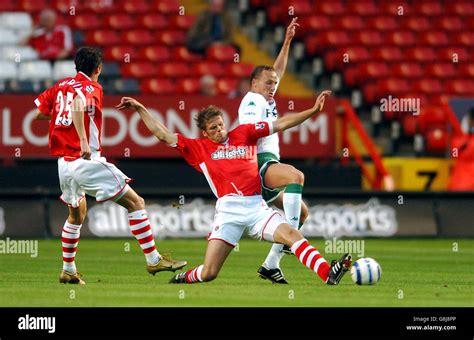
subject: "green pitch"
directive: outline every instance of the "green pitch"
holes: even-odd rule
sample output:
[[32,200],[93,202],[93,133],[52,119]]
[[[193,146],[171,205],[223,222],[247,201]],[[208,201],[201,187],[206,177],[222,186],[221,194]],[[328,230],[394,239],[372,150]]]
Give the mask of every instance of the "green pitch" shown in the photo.
[[[281,264],[289,285],[275,285],[256,276],[256,271],[270,249],[270,244],[253,240],[242,240],[237,251],[232,253],[216,281],[202,284],[184,285],[171,285],[167,283],[173,273],[164,271],[153,277],[145,271],[144,258],[135,239],[105,240],[80,240],[76,263],[87,285],[81,286],[58,284],[58,277],[62,264],[60,240],[40,240],[38,255],[36,259],[24,254],[0,254],[0,306],[58,306],[62,307],[91,306],[278,306],[294,307],[363,306],[405,307],[410,306],[474,306],[474,239],[388,239],[365,239],[365,256],[375,258],[381,265],[383,271],[381,280],[376,286],[356,286],[347,273],[339,286],[327,286],[313,273],[299,263],[295,256],[285,256]],[[187,270],[201,263],[207,242],[203,240],[164,240],[158,242],[159,251],[164,253],[170,250],[175,258],[188,260]],[[341,256],[333,254],[326,256],[324,239],[312,239],[311,243],[329,260]]]

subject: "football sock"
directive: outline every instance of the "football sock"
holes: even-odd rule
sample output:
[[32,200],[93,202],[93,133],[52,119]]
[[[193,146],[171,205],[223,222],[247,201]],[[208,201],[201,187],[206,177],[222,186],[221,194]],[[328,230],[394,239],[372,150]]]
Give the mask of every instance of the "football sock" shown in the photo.
[[186,272],[186,283],[193,283],[202,282],[202,279],[201,275],[203,267],[203,265],[199,265],[199,266],[192,269]]
[[317,273],[320,278],[325,282],[327,281],[329,274],[330,267],[328,263],[314,247],[310,245],[306,239],[302,239],[292,244],[291,251],[297,256],[301,263],[312,270]]
[[79,240],[80,236],[80,230],[82,225],[76,225],[70,223],[66,220],[62,230],[61,241],[62,239],[63,270],[73,274],[76,273],[75,258],[76,253]]
[[[294,229],[298,229],[301,227],[300,222],[301,207],[303,186],[299,184],[289,184],[286,188],[283,197],[283,204],[285,215],[287,221]],[[280,268],[280,261],[284,254],[282,251],[284,246],[280,244],[273,244],[273,245],[264,262],[264,266],[269,269]]]
[[160,259],[160,255],[156,249],[154,240],[146,210],[138,210],[128,214],[129,225],[132,233],[135,237],[139,243],[146,258],[147,264],[154,265],[158,263]]

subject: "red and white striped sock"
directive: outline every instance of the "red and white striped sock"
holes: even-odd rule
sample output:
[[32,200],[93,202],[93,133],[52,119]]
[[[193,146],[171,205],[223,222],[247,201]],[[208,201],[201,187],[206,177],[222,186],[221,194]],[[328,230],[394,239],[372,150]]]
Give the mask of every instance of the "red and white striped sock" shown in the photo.
[[62,230],[61,241],[62,239],[62,248],[63,266],[63,270],[67,271],[71,273],[76,273],[77,270],[75,264],[75,257],[80,236],[80,230],[82,225],[75,225],[70,223],[66,220]]
[[199,265],[199,266],[192,269],[186,272],[186,283],[193,283],[202,282],[202,279],[201,275],[203,267],[203,265]]
[[301,263],[312,270],[317,273],[320,278],[325,282],[327,281],[329,274],[330,267],[328,263],[314,247],[310,245],[306,239],[302,239],[294,243],[291,248],[291,251],[297,256]]
[[153,265],[159,262],[160,256],[156,249],[153,235],[151,229],[149,220],[147,216],[146,210],[138,210],[128,214],[129,225],[132,233],[135,237],[139,243],[146,258],[147,263]]

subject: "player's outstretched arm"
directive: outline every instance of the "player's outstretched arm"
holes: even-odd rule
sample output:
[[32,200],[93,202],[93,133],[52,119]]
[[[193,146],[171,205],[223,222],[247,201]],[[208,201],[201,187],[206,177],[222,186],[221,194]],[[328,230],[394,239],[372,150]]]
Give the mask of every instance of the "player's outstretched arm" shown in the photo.
[[133,98],[129,97],[123,97],[120,103],[115,108],[121,109],[125,109],[130,108],[136,110],[139,114],[141,118],[144,122],[149,131],[160,140],[170,145],[176,144],[178,140],[176,135],[169,132],[165,125],[155,119],[146,108],[145,106]]
[[291,22],[287,28],[284,41],[280,51],[273,65],[274,68],[280,80],[283,76],[285,72],[287,64],[289,52],[290,45],[292,40],[295,35],[296,31],[296,27],[299,27],[299,24],[297,22],[298,17],[294,17]]
[[306,120],[322,110],[324,106],[325,99],[331,94],[331,91],[325,90],[319,94],[313,107],[307,110],[292,114],[289,114],[282,117],[273,122],[273,132],[275,133],[289,129],[300,124]]
[[86,159],[90,159],[91,155],[91,150],[87,138],[84,123],[84,103],[82,99],[78,96],[76,96],[72,104],[72,118],[73,124],[79,137],[81,150],[80,157]]

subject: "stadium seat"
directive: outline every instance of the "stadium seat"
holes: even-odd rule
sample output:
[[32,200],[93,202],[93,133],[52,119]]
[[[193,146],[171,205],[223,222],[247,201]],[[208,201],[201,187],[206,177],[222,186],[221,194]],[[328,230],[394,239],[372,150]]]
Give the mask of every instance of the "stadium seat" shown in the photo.
[[123,77],[138,78],[154,77],[157,73],[157,67],[153,63],[149,62],[134,62],[127,64],[123,64],[121,68],[122,73]]
[[143,93],[148,94],[173,94],[176,92],[176,88],[174,82],[173,82],[169,79],[146,79],[141,82],[141,89]]
[[10,79],[16,79],[18,76],[18,72],[17,65],[19,64],[11,61],[6,61],[0,60],[0,78],[1,80]]
[[[119,9],[114,1],[94,0],[87,0],[89,1],[83,3],[82,6],[82,10],[85,12],[90,12],[95,13],[101,15],[113,13],[119,11]],[[77,6],[81,4],[81,2],[75,2],[74,5]],[[77,8],[76,7],[76,11],[81,8],[81,7]],[[71,2],[69,1],[69,7],[70,7]]]
[[106,47],[104,50],[104,59],[109,61],[126,62],[130,62],[134,61],[138,58],[138,54],[136,49],[135,47],[127,46],[112,46],[110,47]]
[[388,95],[397,96],[402,96],[407,93],[411,91],[411,87],[409,83],[406,79],[402,78],[391,78],[389,79],[381,79],[376,82],[373,86],[366,86],[364,89],[364,95],[369,102],[379,102],[381,98]]
[[404,21],[402,21],[404,29],[409,30],[416,32],[421,32],[429,30],[432,28],[430,21],[425,17],[421,16],[410,16]]
[[358,44],[362,46],[368,46],[366,47],[382,45],[384,43],[384,39],[383,35],[379,32],[374,30],[365,30],[367,31],[362,31],[356,32],[353,34],[353,38],[356,44]]
[[360,82],[366,79],[370,79],[374,80],[378,78],[387,78],[390,74],[390,70],[386,63],[380,62],[369,62],[355,65],[347,70],[344,74],[344,78],[347,85],[352,87],[356,85]]
[[398,1],[394,2],[390,1],[382,1],[377,4],[377,6],[378,12],[373,14],[380,14],[396,16],[399,15],[406,15],[413,14],[413,12],[410,7],[407,3],[406,1]]
[[454,64],[452,63],[434,63],[432,64],[428,64],[426,67],[426,75],[430,77],[443,78],[452,78],[456,76],[458,72]]
[[201,61],[203,62],[199,62],[195,63],[192,67],[192,73],[200,76],[207,75],[211,75],[215,77],[219,77],[223,75],[224,73],[224,69],[221,63],[206,61]]
[[88,32],[86,36],[86,40],[87,44],[93,45],[104,46],[114,46],[122,43],[121,39],[119,35],[116,31],[112,30],[96,30],[94,31]]
[[418,78],[423,76],[424,75],[424,71],[420,64],[418,63],[409,62],[405,62],[403,63],[398,63],[393,65],[392,68],[392,72],[393,76],[399,77],[402,78],[404,77],[409,78]]
[[459,1],[454,2],[449,2],[445,4],[446,12],[452,15],[463,16],[473,16],[474,14],[474,4],[470,1]]
[[443,7],[441,3],[440,2],[432,1],[421,1],[423,2],[418,2],[414,4],[414,8],[415,12],[421,16],[438,16],[442,14],[443,14]]
[[318,31],[327,30],[331,29],[331,21],[330,17],[322,15],[312,14],[314,15],[305,16],[299,19],[301,26],[306,29],[296,31],[297,36],[300,37],[312,33],[312,31]]
[[206,51],[207,59],[211,61],[224,62],[234,62],[235,56],[236,58],[237,51],[233,46],[227,45],[223,45],[220,44],[216,45],[212,45],[208,47]]
[[119,5],[121,10],[122,11],[126,13],[133,14],[141,14],[148,13],[152,10],[150,6],[149,1],[143,0],[136,0],[132,1],[126,0],[122,0]]
[[415,34],[411,31],[405,30],[401,31],[387,32],[386,35],[386,41],[396,46],[404,47],[408,47],[413,46],[416,44],[416,38]]
[[405,113],[401,115],[401,124],[404,137],[405,136],[410,137],[414,136],[417,132],[417,127],[418,117],[414,115],[411,113]]
[[232,76],[238,78],[249,78],[254,68],[254,64],[240,63],[228,63],[225,68],[227,75]]
[[434,26],[438,29],[442,31],[462,31],[465,26],[463,22],[459,17],[455,16],[442,16],[440,17],[435,19],[434,22]]
[[422,109],[418,118],[418,131],[423,133],[431,129],[439,128],[443,129],[447,129],[447,116],[443,108],[434,106],[430,106]]
[[53,80],[57,81],[57,80],[68,77],[72,77],[76,75],[75,65],[74,61],[64,60],[66,61],[57,61],[54,63],[53,70]]
[[229,95],[234,91],[236,90],[239,81],[237,79],[231,78],[222,78],[217,80],[216,86],[218,94],[225,95]]
[[321,2],[317,1],[315,5],[312,6],[307,13],[312,12],[320,13],[323,15],[336,16],[340,16],[345,14],[345,6],[346,5],[341,2],[337,1],[325,2]]
[[156,42],[167,45],[168,46],[173,46],[184,45],[186,40],[186,32],[182,31],[174,30],[164,30],[166,31],[161,31],[156,33]]
[[425,32],[419,34],[418,41],[423,45],[437,47],[444,46],[448,45],[450,42],[450,40],[448,36],[445,32],[439,31],[429,31]]
[[335,51],[331,51],[327,53],[324,58],[325,64],[326,69],[330,71],[335,70],[341,70],[346,67],[355,63],[359,63],[367,61],[371,58],[370,53],[368,49],[362,46],[349,46],[347,47],[342,47]]
[[137,80],[135,79],[128,79],[125,78],[121,79],[116,79],[111,82],[112,88],[115,93],[120,94],[130,95],[131,94],[139,94],[140,92],[140,86]]
[[19,64],[19,68],[18,77],[19,80],[39,80],[48,79],[52,78],[52,69],[51,64],[47,61],[26,61]]
[[333,21],[334,29],[353,30],[363,30],[365,27],[365,23],[363,19],[359,16],[353,15],[345,15],[338,17]]
[[137,25],[135,20],[134,17],[128,14],[111,14],[105,17],[105,22],[108,27],[111,28],[115,30],[130,30],[134,29]]
[[20,7],[23,11],[31,13],[38,12],[48,7],[48,2],[45,0],[21,0],[20,3]]
[[405,59],[405,55],[404,54],[400,48],[395,46],[384,46],[382,47],[378,47],[371,49],[371,53],[374,57],[376,59],[387,62],[398,62]]
[[369,16],[377,15],[378,11],[376,4],[372,1],[370,1],[364,0],[366,1],[361,1],[349,2],[345,4],[347,13],[349,13],[363,17],[366,16],[371,17]]
[[474,32],[464,31],[466,32],[460,32],[453,35],[453,45],[459,45],[464,46],[468,48],[474,46]]
[[72,28],[73,28],[86,31],[89,30],[95,30],[99,29],[103,27],[103,24],[101,20],[97,15],[93,14],[78,14],[74,16],[72,16],[71,23],[70,21]]
[[438,53],[438,61],[441,62],[452,62],[457,60],[459,62],[465,62],[469,60],[470,60],[470,54],[466,48],[458,46],[454,47],[447,47],[439,49],[437,55]]
[[424,136],[425,145],[424,148],[426,153],[432,155],[436,155],[443,156],[446,154],[449,143],[449,135],[447,131],[442,129],[433,129],[428,131]]
[[2,0],[4,1],[0,1],[0,12],[8,12],[13,11],[17,9],[16,1],[12,0]]
[[415,47],[411,48],[407,51],[406,56],[410,59],[414,61],[423,62],[431,62],[436,61],[437,57],[434,49],[430,47]]
[[32,29],[32,19],[29,13],[23,12],[5,12],[0,14],[0,22],[2,27],[17,30],[28,31]]
[[465,95],[474,96],[474,80],[468,79],[454,79],[456,80],[448,81],[447,86],[448,92],[452,94],[453,95],[457,95],[461,96]]
[[399,22],[392,16],[375,16],[373,17],[368,19],[368,21],[367,28],[372,29],[378,31],[387,31],[394,30],[398,29],[399,25]]
[[170,16],[170,28],[175,29],[188,31],[193,24],[195,20],[196,16],[186,15],[178,15],[174,16]]
[[333,31],[321,32],[314,36],[309,36],[305,38],[306,49],[309,55],[317,54],[332,48],[335,49],[342,46],[346,46],[351,44],[352,40],[347,32],[342,30],[337,31]]
[[460,68],[460,73],[462,76],[474,79],[474,62],[470,62],[472,63],[463,63],[459,66]]
[[151,13],[152,14],[147,14],[139,17],[139,24],[144,28],[152,30],[160,30],[165,28],[168,27],[168,20],[164,15]]
[[176,86],[176,90],[178,93],[189,94],[198,94],[200,91],[200,87],[201,87],[199,78],[182,78],[177,80]]
[[423,79],[416,80],[413,82],[413,86],[414,90],[429,95],[434,94],[438,94],[444,92],[444,88],[443,85],[439,79],[435,78],[425,78]]
[[171,59],[171,54],[169,48],[168,48],[164,46],[160,46],[154,45],[156,46],[149,46],[141,48],[138,53],[138,57],[142,60],[144,60],[154,62],[159,62],[170,61]]
[[154,43],[155,43],[155,38],[151,31],[145,30],[130,30],[128,31],[124,31],[122,35],[122,40],[124,43],[133,45],[137,46],[150,45]]
[[179,46],[172,49],[172,55],[175,60],[180,61],[192,62],[199,61],[203,59],[203,56],[199,54],[189,52],[189,50],[184,46]]
[[153,9],[158,11],[160,13],[166,15],[179,15],[180,13],[180,4],[178,0],[169,0],[165,1],[159,0],[154,0],[152,5]]
[[190,68],[188,64],[189,63],[181,62],[169,62],[165,63],[159,63],[157,66],[157,75],[162,77],[165,78],[165,77],[176,78],[188,76],[191,74]]
[[22,46],[6,46],[0,48],[0,59],[17,62],[18,63],[23,61],[36,60],[38,59],[38,55],[35,49],[29,46]]

